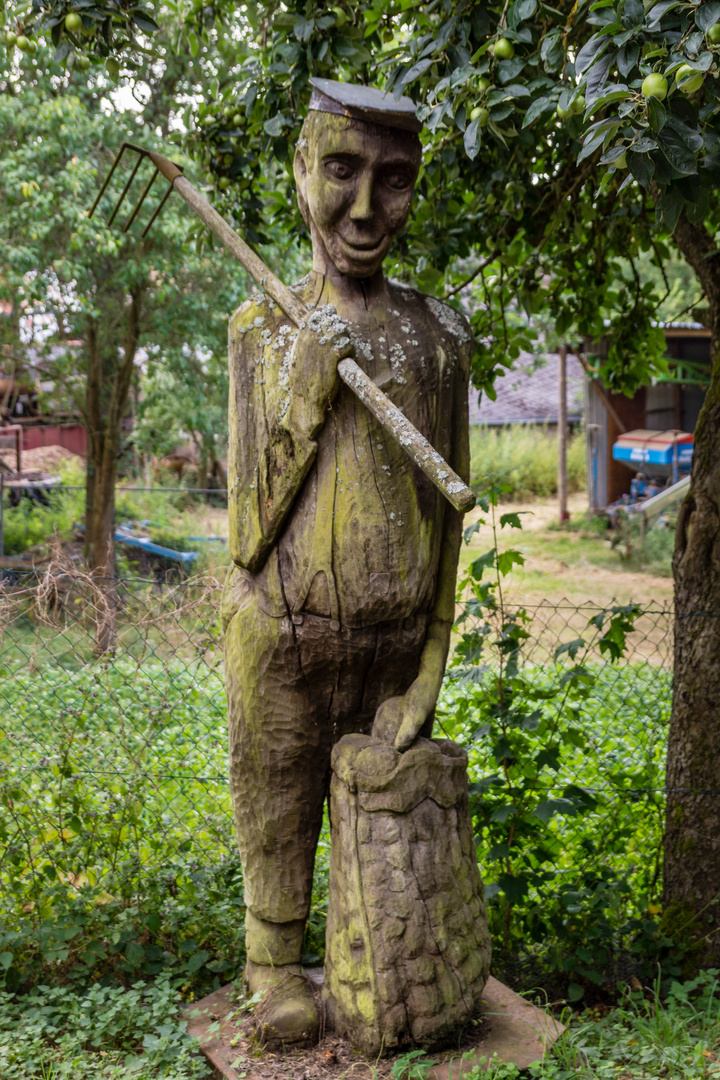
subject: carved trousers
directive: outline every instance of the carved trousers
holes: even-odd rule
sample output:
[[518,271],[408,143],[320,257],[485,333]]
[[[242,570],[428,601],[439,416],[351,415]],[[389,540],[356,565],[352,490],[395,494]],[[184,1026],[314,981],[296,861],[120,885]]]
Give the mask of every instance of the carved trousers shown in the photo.
[[277,618],[263,612],[254,596],[246,594],[236,611],[224,610],[226,683],[228,700],[230,783],[248,907],[257,917],[277,924],[306,918],[309,910],[315,854],[330,777],[330,761],[333,745],[348,732],[369,732],[378,706],[389,697],[405,693],[417,674],[429,617],[424,614],[360,629],[342,628],[332,620],[312,615]]

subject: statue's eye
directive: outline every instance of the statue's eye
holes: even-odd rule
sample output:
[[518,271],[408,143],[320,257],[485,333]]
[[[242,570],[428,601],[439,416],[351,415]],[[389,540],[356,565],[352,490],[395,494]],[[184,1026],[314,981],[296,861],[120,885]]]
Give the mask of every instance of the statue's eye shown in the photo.
[[404,191],[412,186],[412,181],[408,174],[401,172],[396,173],[390,173],[385,176],[385,183],[392,189],[396,191]]
[[353,169],[348,163],[340,160],[331,160],[325,162],[325,170],[333,177],[340,180],[346,180],[351,178],[353,174]]

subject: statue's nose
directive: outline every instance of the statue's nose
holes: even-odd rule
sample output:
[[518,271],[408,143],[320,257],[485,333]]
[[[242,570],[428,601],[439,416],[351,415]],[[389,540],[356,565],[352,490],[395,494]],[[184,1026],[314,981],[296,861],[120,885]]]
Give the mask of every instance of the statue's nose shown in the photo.
[[361,174],[357,183],[353,205],[350,211],[350,218],[355,222],[361,222],[370,220],[373,216],[372,199],[372,176],[369,174]]

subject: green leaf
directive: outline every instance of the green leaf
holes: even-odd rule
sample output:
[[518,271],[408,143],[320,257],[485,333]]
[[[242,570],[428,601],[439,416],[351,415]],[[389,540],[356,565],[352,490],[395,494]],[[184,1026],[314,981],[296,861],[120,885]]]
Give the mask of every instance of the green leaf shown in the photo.
[[[612,127],[604,127],[603,129],[594,133],[591,137],[587,137],[582,149],[577,159],[578,163],[593,154],[598,148],[604,144],[608,134]],[[620,126],[619,123],[612,126],[616,128]]]
[[514,99],[519,97],[530,96],[530,90],[523,84],[514,83],[491,92],[488,96],[488,103],[490,104],[506,100],[510,98]]
[[155,912],[151,912],[146,918],[146,925],[151,934],[159,934],[161,927],[161,920],[159,914]]
[[702,3],[697,7],[695,15],[695,23],[703,33],[707,33],[720,19],[720,0],[710,0],[710,2]]
[[537,0],[517,0],[513,6],[519,21],[523,21],[532,17],[537,9]]
[[204,951],[199,951],[191,956],[186,966],[187,972],[192,974],[198,971],[210,958],[211,954]]
[[519,903],[527,894],[529,887],[527,875],[506,873],[498,876],[497,884],[505,895],[508,901],[512,904]]
[[555,108],[555,102],[550,98],[546,97],[542,97],[531,102],[525,114],[521,128],[526,128],[542,115],[554,112]]
[[69,41],[62,41],[55,51],[53,59],[57,63],[63,63],[73,48]]
[[463,529],[463,539],[466,544],[469,543],[473,535],[478,532],[483,523],[483,519],[480,519],[469,526]]
[[145,958],[145,948],[137,942],[131,941],[126,945],[124,952],[125,957],[129,964],[135,967],[139,966]]
[[495,563],[496,549],[493,548],[477,559],[470,565],[469,572],[474,580],[480,580],[485,570],[489,568],[494,567]]
[[650,128],[656,132],[660,131],[665,124],[667,116],[666,110],[663,104],[655,97],[648,98],[648,120]]
[[520,512],[508,512],[500,516],[500,524],[501,528],[508,526],[512,528],[522,529],[522,523],[520,519]]
[[14,958],[14,953],[7,951],[3,951],[5,952],[0,953],[0,965],[6,970],[10,968],[13,962]]
[[615,51],[610,51],[598,59],[588,70],[585,77],[585,89],[586,97],[589,102],[594,102],[607,82],[608,77],[615,58]]
[[514,57],[513,59],[501,61],[498,65],[497,70],[497,80],[500,85],[509,83],[518,76],[527,63],[524,57]]
[[603,53],[610,43],[608,38],[595,33],[583,46],[578,53],[575,64],[575,70],[577,75],[582,75],[599,56]]
[[574,660],[580,649],[584,647],[585,643],[583,638],[579,637],[569,642],[560,645],[555,649],[554,658],[557,661],[562,655],[567,654]]
[[695,155],[688,145],[685,139],[667,124],[662,131],[658,133],[658,144],[672,167],[678,172],[684,175],[690,175],[697,172],[697,164]]
[[644,187],[649,188],[651,182],[654,174],[654,164],[651,156],[647,153],[638,153],[633,150],[628,150],[626,156],[628,168],[633,177]]
[[481,137],[480,118],[478,117],[469,124],[465,131],[463,141],[465,150],[468,157],[472,160],[476,157],[479,151],[481,143]]
[[159,30],[159,26],[151,16],[145,12],[134,12],[132,18],[134,23],[145,33],[154,33]]
[[263,128],[266,133],[272,136],[276,137],[281,135],[286,123],[285,118],[282,113],[277,113],[263,124]]
[[507,575],[510,571],[513,565],[524,565],[525,559],[523,555],[517,550],[510,549],[504,552],[498,553],[497,558],[497,567],[500,574]]
[[569,984],[568,989],[568,997],[571,1002],[575,1002],[581,1000],[584,995],[584,988],[575,982]]
[[534,810],[534,815],[540,820],[545,823],[556,815],[562,815],[573,816],[578,812],[574,802],[565,798],[558,798],[556,799],[547,799],[537,805]]
[[558,771],[560,764],[560,749],[557,745],[552,747],[548,747],[538,753],[535,759],[535,763],[538,771],[544,767],[550,768],[554,771]]
[[642,0],[624,0],[622,18],[624,26],[639,26],[644,20],[645,13]]
[[646,18],[646,24],[649,29],[652,28],[652,24],[659,22],[664,14],[680,5],[680,0],[661,0],[661,2],[653,6]]
[[431,57],[420,61],[414,65],[404,74],[397,80],[393,89],[394,96],[399,100],[403,89],[422,75],[436,61]]
[[[623,78],[627,78],[637,63],[640,55],[640,48],[637,42],[632,41],[622,46],[618,51],[616,59],[619,72]],[[654,97],[648,101],[658,101]]]

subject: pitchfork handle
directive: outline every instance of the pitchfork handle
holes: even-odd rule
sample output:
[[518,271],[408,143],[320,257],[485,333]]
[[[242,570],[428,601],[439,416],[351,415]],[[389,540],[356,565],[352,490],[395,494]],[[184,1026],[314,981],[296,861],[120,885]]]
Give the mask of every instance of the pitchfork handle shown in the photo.
[[[354,360],[347,358],[338,363],[338,373],[341,379],[363,403],[381,424],[400,444],[409,456],[458,511],[465,513],[475,506],[476,498],[473,492],[426,439],[366,374]],[[308,316],[305,306],[269,269],[259,257],[200,193],[193,187],[174,163],[154,152],[148,155],[185,201],[245,268],[266,293],[273,298],[298,328],[302,328]]]

